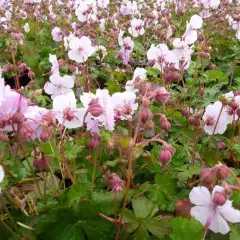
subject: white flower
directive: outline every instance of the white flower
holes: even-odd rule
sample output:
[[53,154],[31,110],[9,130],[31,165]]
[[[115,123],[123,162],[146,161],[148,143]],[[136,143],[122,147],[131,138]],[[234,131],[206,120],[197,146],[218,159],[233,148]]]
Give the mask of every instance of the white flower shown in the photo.
[[204,8],[209,9],[209,8],[216,9],[217,9],[220,4],[221,1],[219,0],[201,0],[199,1],[203,4]]
[[63,124],[66,128],[71,129],[81,127],[83,124],[84,115],[86,114],[87,109],[85,108],[81,108],[77,109],[76,106],[76,100],[75,96],[73,92],[70,93],[66,95],[61,95],[54,98],[53,103],[53,108],[56,113],[56,117],[60,124]]
[[150,62],[153,61],[154,63],[154,67],[158,69],[159,69],[162,73],[164,68],[168,62],[169,54],[171,54],[171,52],[166,44],[160,44],[155,47],[154,45],[151,45],[150,49],[147,52],[147,57]]
[[223,193],[224,188],[220,186],[215,186],[211,195],[207,188],[203,186],[199,187],[194,187],[190,193],[189,197],[191,202],[196,205],[191,210],[191,216],[193,216],[204,225],[209,225],[209,229],[216,233],[227,234],[230,230],[227,221],[234,223],[240,222],[240,211],[233,208],[232,205],[232,201],[226,199],[225,204],[218,205],[214,203],[214,199],[215,193]]
[[144,28],[144,21],[140,19],[134,19],[132,20],[131,21],[131,27],[129,27],[128,32],[134,37],[138,37],[139,35],[143,35],[145,31]]
[[49,54],[49,61],[52,65],[51,72],[52,74],[57,72],[58,74],[59,70],[59,66],[58,61],[56,55],[53,55]]
[[[216,134],[222,134],[226,131],[227,127],[228,124],[232,122],[232,118],[227,113],[225,108],[224,107],[220,116],[219,115],[222,108],[222,103],[219,101],[218,101],[213,104],[208,105],[205,110],[205,112],[202,118],[203,119],[205,123],[204,128],[205,132],[209,134],[209,135]],[[218,116],[219,117],[219,121],[218,118]],[[216,124],[217,122],[217,126]],[[214,130],[215,128],[215,132]]]
[[30,30],[30,28],[28,23],[27,22],[24,26],[24,30],[27,34]]
[[3,181],[5,174],[3,167],[0,165],[0,183]]
[[80,39],[76,37],[71,38],[69,42],[69,46],[71,50],[68,53],[69,58],[72,60],[74,60],[79,63],[85,62],[95,51],[94,47],[92,45],[91,41],[88,37],[84,36],[80,38]]
[[63,33],[60,28],[56,27],[52,30],[52,32],[51,33],[54,41],[58,42],[62,41],[63,37]]
[[68,94],[73,92],[72,88],[74,87],[74,77],[66,75],[62,77],[60,76],[59,72],[56,72],[50,76],[50,82],[47,82],[44,87],[44,90],[47,94],[52,95],[51,97],[53,100],[56,96]]
[[105,89],[97,89],[96,94],[90,93],[83,93],[83,95],[81,95],[80,99],[83,104],[84,108],[88,108],[88,105],[92,99],[98,99],[98,102],[103,109],[104,111],[99,118],[95,118],[93,119],[98,119],[105,128],[107,130],[114,130],[114,124],[115,126],[114,119],[114,113],[113,104],[110,94],[109,96],[109,91]]
[[107,8],[109,3],[109,0],[97,0],[98,6],[101,8]]
[[136,111],[138,107],[138,103],[134,102],[136,101],[136,94],[132,92],[126,91],[124,92],[117,92],[113,94],[111,98],[112,100],[114,110],[115,114],[115,119],[127,120],[131,120],[134,113],[134,111]]
[[185,32],[183,36],[183,37],[187,43],[189,45],[194,43],[197,39],[197,32],[196,30],[201,28],[203,24],[203,20],[200,16],[196,15],[193,15],[191,18],[189,23],[187,23],[186,31]]
[[138,80],[142,81],[146,79],[146,75],[147,71],[143,68],[136,68],[134,72],[134,75],[132,80],[127,81],[125,87],[126,91],[133,92],[133,93],[137,93],[138,91],[138,89],[135,89],[134,84],[136,80]]

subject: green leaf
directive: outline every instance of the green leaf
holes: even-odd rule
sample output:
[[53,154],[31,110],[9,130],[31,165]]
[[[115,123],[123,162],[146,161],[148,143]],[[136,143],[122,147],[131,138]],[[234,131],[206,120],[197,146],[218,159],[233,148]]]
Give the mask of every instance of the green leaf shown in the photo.
[[155,78],[159,76],[160,75],[160,71],[159,70],[155,68],[150,67],[148,68],[147,69],[147,75],[149,75],[155,77]]
[[149,238],[149,236],[147,230],[141,225],[140,225],[134,234],[134,240],[148,240]]
[[174,240],[186,240],[191,239],[198,240],[202,240],[204,232],[203,231],[203,227],[201,223],[195,219],[194,218],[188,219],[184,219],[180,217],[176,217],[178,218],[173,219],[172,224],[172,232],[170,235],[171,239]]
[[87,195],[88,190],[89,188],[89,184],[84,183],[77,185],[73,186],[69,189],[67,189],[61,193],[59,200],[61,205],[62,204],[64,205],[66,204],[70,205],[75,201],[80,201],[81,198]]
[[209,82],[217,80],[221,82],[226,82],[228,81],[228,77],[220,70],[216,69],[217,70],[208,70],[206,73],[208,83]]
[[157,204],[154,203],[150,200],[144,197],[140,197],[136,199],[135,198],[132,202],[133,208],[135,214],[138,219],[149,219],[153,217],[158,211],[159,210]]
[[232,145],[232,148],[235,152],[237,156],[237,160],[240,161],[240,144],[238,143],[236,143]]
[[170,223],[171,217],[165,216],[157,216],[157,217],[150,219],[145,222],[144,221],[144,225],[148,231],[152,233],[154,235],[161,239],[171,231],[171,225]]
[[228,239],[233,240],[239,240],[240,232],[240,224],[236,224],[232,226],[231,227],[230,238]]
[[169,174],[163,174],[159,173],[155,175],[155,181],[163,192],[167,195],[166,196],[170,198],[170,197],[175,195],[177,191],[177,184],[175,179],[171,177],[173,176]]

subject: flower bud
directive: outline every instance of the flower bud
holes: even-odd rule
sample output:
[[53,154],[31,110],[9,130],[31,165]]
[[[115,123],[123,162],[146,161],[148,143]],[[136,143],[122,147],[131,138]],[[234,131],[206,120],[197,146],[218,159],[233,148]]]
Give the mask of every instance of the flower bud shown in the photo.
[[169,93],[164,87],[160,87],[156,89],[155,92],[156,96],[155,94],[155,100],[160,103],[166,103],[168,101],[169,97]]
[[148,121],[152,119],[152,112],[146,107],[148,106],[143,106],[141,111],[140,113],[140,117],[143,124],[144,124]]
[[75,73],[77,69],[76,66],[72,65],[71,66],[70,64],[69,69],[71,73]]
[[220,140],[217,144],[217,149],[220,150],[225,148],[225,143],[221,141]]
[[59,59],[58,62],[59,67],[64,67],[65,65],[65,61],[63,59]]
[[101,138],[94,136],[91,140],[89,144],[89,149],[92,150],[96,149],[99,145],[99,139]]
[[210,168],[205,168],[201,171],[200,176],[200,178],[201,182],[202,182],[207,185],[209,185],[215,182],[216,178],[216,172],[214,171]]
[[31,137],[33,133],[33,128],[32,130],[31,126],[26,123],[22,123],[20,127],[20,132],[22,137],[26,138],[30,138]]
[[104,111],[104,110],[100,105],[97,99],[92,99],[89,104],[89,108],[88,109],[94,118],[95,117],[99,117]]
[[218,180],[223,180],[227,178],[229,173],[229,169],[224,165],[219,165],[221,166],[216,166],[217,170],[217,171],[216,175]]
[[113,173],[112,174],[108,174],[107,177],[107,183],[109,186],[110,187],[111,187],[113,191],[117,192],[122,191],[123,187],[124,187],[125,181],[122,180],[117,174]]
[[164,149],[160,151],[159,154],[159,159],[163,165],[165,165],[171,160],[172,156],[171,152],[169,150],[165,149]]
[[171,124],[164,115],[161,115],[159,119],[159,121],[162,127],[162,129],[167,131],[171,126]]
[[40,132],[39,139],[43,142],[47,142],[50,138],[50,134],[49,133],[51,132],[50,128],[46,127],[44,128],[43,129],[41,133]]
[[18,111],[14,113],[12,117],[12,119],[13,123],[20,124],[24,121],[25,118],[22,112]]
[[213,203],[218,206],[221,206],[225,204],[227,200],[226,196],[221,192],[215,192],[214,196],[213,197]]
[[233,101],[230,105],[231,107],[234,111],[238,109],[239,105],[237,102]]
[[50,157],[42,155],[41,157],[35,157],[34,161],[33,162],[33,166],[38,169],[43,170],[49,168],[50,164]]
[[190,201],[188,200],[190,199],[185,198],[181,200],[176,200],[175,202],[176,216],[187,217],[187,218],[190,217],[190,211],[192,207],[192,205]]
[[216,65],[212,63],[210,66],[211,71],[212,70],[216,70],[217,68],[217,66]]
[[35,77],[35,73],[31,71],[28,72],[28,76],[30,79],[34,79]]

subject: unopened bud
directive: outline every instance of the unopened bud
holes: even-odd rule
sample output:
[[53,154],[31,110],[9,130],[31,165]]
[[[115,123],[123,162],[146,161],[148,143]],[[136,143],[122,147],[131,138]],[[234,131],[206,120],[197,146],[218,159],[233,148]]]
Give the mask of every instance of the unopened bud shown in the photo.
[[169,97],[169,93],[164,87],[160,87],[156,89],[155,92],[156,96],[155,94],[155,100],[160,103],[166,103],[168,101]]
[[223,180],[227,178],[229,173],[229,171],[228,167],[227,167],[224,165],[219,165],[221,166],[216,166],[217,170],[216,175],[218,180]]
[[214,196],[213,197],[213,203],[218,206],[221,206],[225,204],[227,200],[226,196],[221,192],[215,192]]
[[140,113],[140,117],[143,124],[144,124],[148,121],[152,119],[152,112],[146,107],[148,106],[143,106],[141,111]]
[[209,185],[215,182],[216,178],[216,172],[214,171],[210,168],[205,168],[201,171],[200,176],[200,178],[201,182],[202,182],[207,185]]

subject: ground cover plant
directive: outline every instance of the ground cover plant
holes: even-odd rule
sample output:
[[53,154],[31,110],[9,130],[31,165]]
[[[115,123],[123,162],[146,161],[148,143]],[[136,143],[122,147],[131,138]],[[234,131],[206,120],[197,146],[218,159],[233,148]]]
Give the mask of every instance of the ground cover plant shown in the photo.
[[135,1],[116,0],[0,0],[0,188],[0,239],[61,240],[159,239],[174,240],[208,239],[213,240],[240,240],[240,61],[240,2],[232,0],[142,0]]

